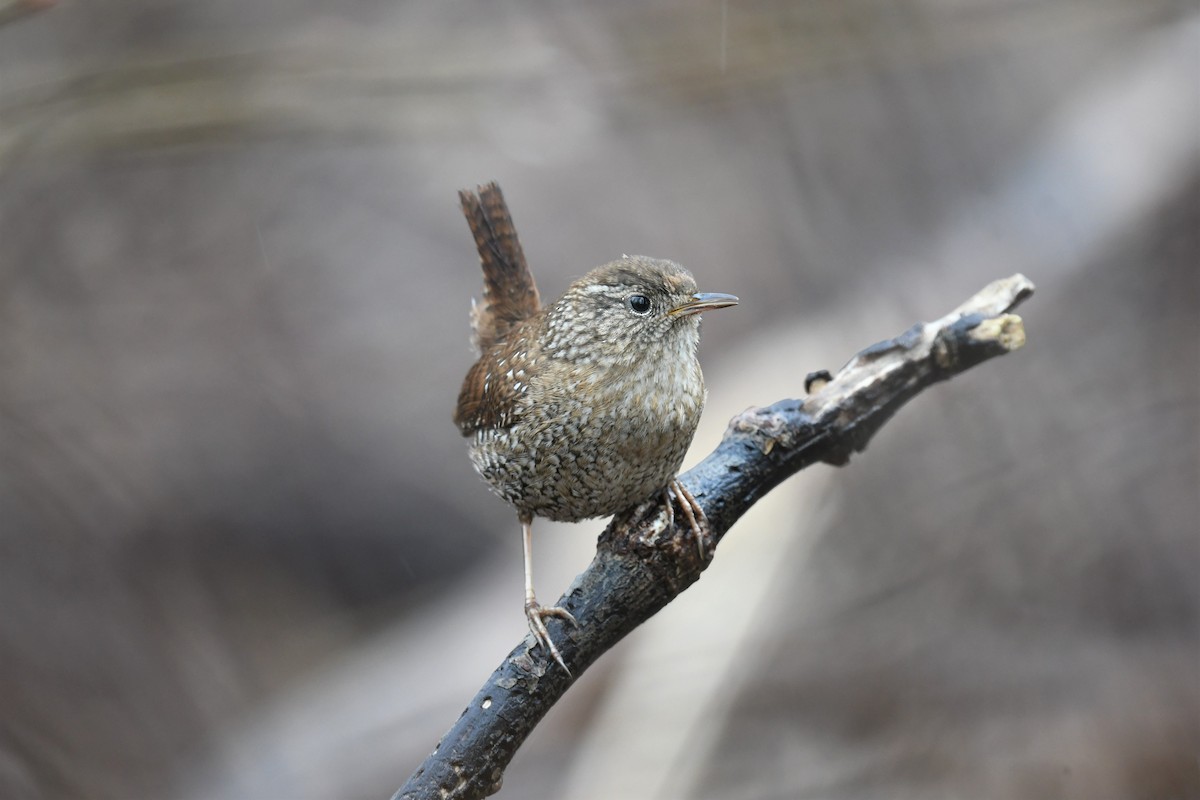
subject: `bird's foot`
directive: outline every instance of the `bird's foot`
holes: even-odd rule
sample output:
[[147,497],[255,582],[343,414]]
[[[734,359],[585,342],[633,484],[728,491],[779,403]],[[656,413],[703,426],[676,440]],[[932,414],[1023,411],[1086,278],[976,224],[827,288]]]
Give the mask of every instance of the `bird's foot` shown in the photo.
[[559,651],[553,642],[545,625],[545,619],[551,617],[557,617],[568,622],[578,628],[578,623],[572,614],[564,608],[557,606],[543,606],[538,603],[535,598],[531,597],[526,600],[525,611],[529,627],[536,640],[546,648],[557,663],[571,676],[571,671],[566,665]]
[[706,560],[706,549],[705,540],[708,533],[707,519],[701,507],[696,499],[677,478],[671,481],[663,492],[668,516],[668,527],[674,526],[674,502],[678,501],[681,510],[695,538],[699,557],[702,563]]

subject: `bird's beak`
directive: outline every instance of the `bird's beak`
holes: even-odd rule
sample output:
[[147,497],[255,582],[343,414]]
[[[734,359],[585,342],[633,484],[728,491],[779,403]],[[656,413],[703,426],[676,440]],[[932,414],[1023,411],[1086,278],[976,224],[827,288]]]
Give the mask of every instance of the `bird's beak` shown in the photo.
[[737,305],[739,301],[735,295],[720,293],[696,293],[686,302],[672,309],[668,313],[673,316],[685,316],[697,314],[703,311]]

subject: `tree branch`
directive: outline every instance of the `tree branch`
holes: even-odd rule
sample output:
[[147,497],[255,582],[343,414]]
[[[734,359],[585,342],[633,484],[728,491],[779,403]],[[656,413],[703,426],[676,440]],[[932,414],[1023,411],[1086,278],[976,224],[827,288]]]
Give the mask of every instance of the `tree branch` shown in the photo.
[[[807,388],[814,392],[803,400],[783,400],[764,408],[752,408],[733,418],[717,450],[680,478],[704,508],[712,540],[706,550],[709,558],[730,527],[760,498],[785,479],[813,463],[846,464],[852,453],[862,451],[876,432],[906,402],[927,387],[958,374],[983,361],[1020,348],[1025,342],[1022,320],[1010,311],[1033,294],[1034,285],[1020,274],[993,283],[946,316],[864,349],[835,375],[810,374]],[[483,798],[499,790],[506,766],[529,733],[578,676],[606,651],[698,579],[704,567],[685,520],[669,525],[664,506],[652,501],[616,516],[600,537],[595,558],[558,602],[578,619],[578,629],[550,620],[550,631],[573,675],[559,669],[529,635],[500,665],[431,754],[392,800]]]

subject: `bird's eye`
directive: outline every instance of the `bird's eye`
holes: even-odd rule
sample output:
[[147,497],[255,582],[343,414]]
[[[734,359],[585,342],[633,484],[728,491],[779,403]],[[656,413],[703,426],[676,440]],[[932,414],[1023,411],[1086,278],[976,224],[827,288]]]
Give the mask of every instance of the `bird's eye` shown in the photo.
[[651,301],[646,296],[639,294],[632,294],[627,299],[627,304],[630,310],[635,314],[642,316],[648,315],[652,309]]

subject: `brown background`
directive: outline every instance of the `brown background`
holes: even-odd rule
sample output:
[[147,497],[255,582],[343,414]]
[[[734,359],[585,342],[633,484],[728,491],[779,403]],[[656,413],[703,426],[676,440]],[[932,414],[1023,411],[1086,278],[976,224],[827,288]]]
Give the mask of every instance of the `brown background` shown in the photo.
[[[1160,0],[972,0],[544,4],[540,2],[62,2],[0,28],[0,797],[11,798],[382,798],[397,788],[524,629],[517,522],[473,474],[449,413],[469,356],[466,309],[480,277],[454,191],[495,178],[503,184],[544,296],[621,252],[669,257],[688,265],[706,290],[738,293],[742,306],[707,318],[701,356],[712,393],[694,457],[713,445],[731,413],[801,392],[806,371],[836,367],[859,347],[946,312],[989,280],[1022,270],[1040,287],[1025,311],[1029,347],[918,398],[846,469],[815,468],[788,483],[735,529],[705,579],[588,673],[516,757],[501,797],[628,798],[941,798],[1169,800],[1200,797],[1200,460],[1198,354],[1200,335],[1200,22],[1193,4]],[[539,592],[551,599],[586,562],[600,524],[536,527]]]

